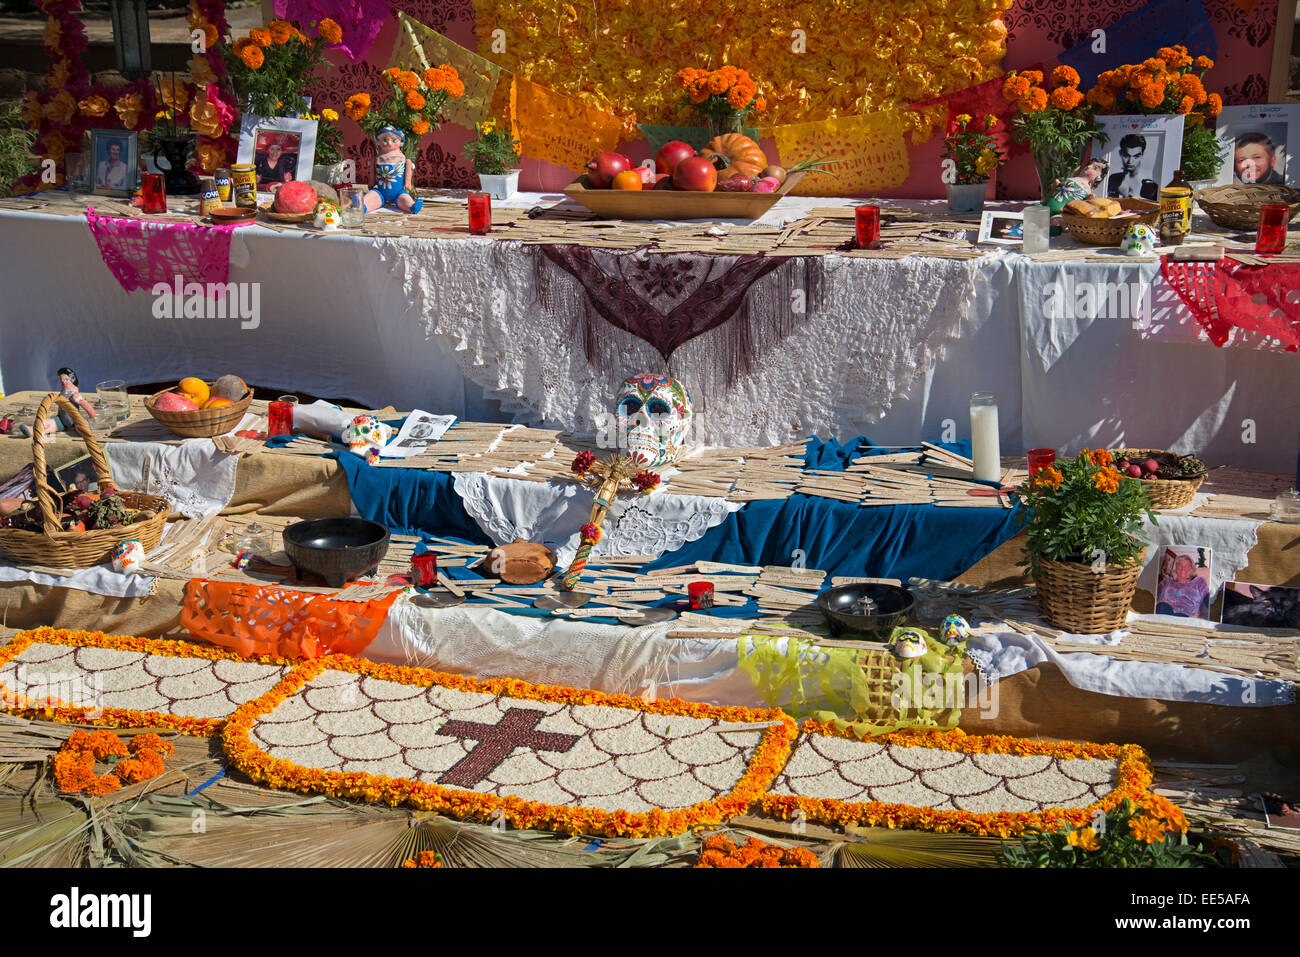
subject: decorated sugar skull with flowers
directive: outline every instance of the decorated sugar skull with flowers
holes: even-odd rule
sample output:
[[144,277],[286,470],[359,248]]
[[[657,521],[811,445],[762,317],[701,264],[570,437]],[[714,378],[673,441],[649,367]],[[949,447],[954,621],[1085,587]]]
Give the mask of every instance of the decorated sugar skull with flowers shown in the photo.
[[956,645],[970,637],[971,628],[966,619],[959,614],[950,614],[943,621],[940,634],[941,640],[948,645]]
[[114,570],[121,573],[130,574],[138,574],[140,570],[140,563],[144,560],[145,554],[141,542],[136,539],[126,539],[113,547],[111,563]]
[[382,449],[392,438],[393,431],[391,427],[381,422],[373,415],[357,415],[342,431],[342,441],[354,455],[368,459],[368,453]]
[[1125,233],[1122,246],[1128,256],[1147,256],[1154,255],[1154,251],[1158,241],[1155,230],[1150,226],[1139,222],[1129,226]]
[[686,388],[677,379],[657,374],[641,374],[625,379],[616,396],[615,413],[620,447],[636,465],[643,469],[653,469],[672,463],[680,453],[693,418],[693,406]]
[[333,231],[339,228],[341,222],[339,209],[338,205],[327,200],[319,200],[315,210],[314,224],[316,228],[328,231]]

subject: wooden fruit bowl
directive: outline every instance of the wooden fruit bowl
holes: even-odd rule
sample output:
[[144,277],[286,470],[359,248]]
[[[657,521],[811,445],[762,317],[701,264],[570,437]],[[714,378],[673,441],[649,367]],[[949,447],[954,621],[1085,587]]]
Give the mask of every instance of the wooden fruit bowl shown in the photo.
[[585,174],[563,190],[568,197],[607,219],[648,220],[722,219],[756,219],[761,217],[799,182],[804,173],[790,174],[778,189],[770,193],[669,190],[624,190],[591,188]]

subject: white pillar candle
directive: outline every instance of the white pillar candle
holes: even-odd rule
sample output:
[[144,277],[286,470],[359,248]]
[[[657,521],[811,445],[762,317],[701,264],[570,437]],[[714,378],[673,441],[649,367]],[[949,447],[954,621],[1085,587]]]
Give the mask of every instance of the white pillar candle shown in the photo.
[[992,393],[972,393],[970,404],[971,435],[975,479],[987,481],[1000,481],[1001,474],[999,430],[996,396]]
[[1046,252],[1050,247],[1050,225],[1051,211],[1047,205],[1038,204],[1026,207],[1024,211],[1022,248],[1022,252],[1028,254]]

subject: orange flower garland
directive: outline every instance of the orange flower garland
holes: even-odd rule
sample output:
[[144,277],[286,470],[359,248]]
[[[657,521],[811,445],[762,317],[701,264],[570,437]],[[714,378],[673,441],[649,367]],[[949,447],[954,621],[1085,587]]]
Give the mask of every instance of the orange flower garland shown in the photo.
[[914,828],[939,832],[963,832],[1009,838],[1029,829],[1050,830],[1062,827],[1078,828],[1087,825],[1098,811],[1106,812],[1127,798],[1138,804],[1149,798],[1148,791],[1153,779],[1150,759],[1138,745],[1127,745],[1032,741],[1005,736],[968,736],[960,730],[858,736],[829,724],[809,719],[802,726],[803,733],[856,738],[905,747],[923,747],[970,754],[1042,755],[1060,759],[1119,759],[1116,786],[1100,801],[1083,808],[1051,808],[1038,812],[971,813],[880,802],[856,802],[767,794],[762,799],[762,809],[786,820],[801,810],[807,819],[835,825],[849,824]]
[[444,865],[440,854],[433,851],[421,851],[417,857],[406,859],[402,866],[405,868],[442,868]]
[[738,848],[730,839],[723,835],[714,835],[707,838],[694,868],[820,868],[821,864],[816,856],[805,848],[782,848],[750,837],[746,844]]
[[[567,833],[600,834],[613,837],[641,837],[677,834],[699,826],[716,825],[742,812],[760,798],[783,765],[796,732],[795,722],[780,711],[696,704],[675,699],[646,701],[636,697],[561,687],[535,685],[514,679],[475,679],[416,668],[379,664],[342,655],[312,660],[295,669],[265,695],[240,707],[228,720],[221,734],[225,753],[234,767],[269,787],[408,806],[454,816],[487,819],[502,817],[519,829],[546,829]],[[437,685],[458,690],[530,700],[635,709],[647,713],[747,722],[772,721],[752,756],[746,772],[730,793],[683,809],[642,812],[610,811],[592,807],[567,807],[448,788],[425,782],[369,774],[306,768],[269,755],[252,740],[252,729],[258,718],[269,713],[325,670],[339,670],[392,682],[425,687]]]
[[[165,769],[162,758],[174,752],[174,745],[161,739],[157,734],[147,733],[134,737],[129,747],[113,732],[105,730],[88,731],[80,729],[73,732],[50,761],[56,785],[62,794],[86,794],[93,797],[102,796],[119,791],[124,781],[130,784],[140,783],[161,775]],[[120,757],[112,772],[97,776],[95,772],[95,762]]]

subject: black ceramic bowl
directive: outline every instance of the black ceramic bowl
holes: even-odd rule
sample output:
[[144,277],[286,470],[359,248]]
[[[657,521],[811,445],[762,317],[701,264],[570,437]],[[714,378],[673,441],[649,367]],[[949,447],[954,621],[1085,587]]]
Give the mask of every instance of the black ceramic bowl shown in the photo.
[[881,583],[854,583],[829,589],[818,596],[816,603],[828,620],[832,636],[882,642],[888,641],[894,628],[901,624],[915,607],[915,601],[907,590],[898,586]]
[[299,572],[310,572],[323,577],[330,586],[341,588],[349,581],[373,571],[387,552],[389,532],[383,525],[359,518],[333,518],[302,521],[286,528],[283,534],[285,552]]

